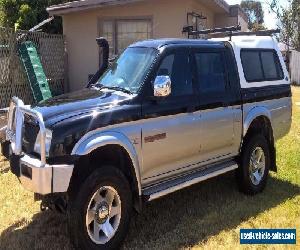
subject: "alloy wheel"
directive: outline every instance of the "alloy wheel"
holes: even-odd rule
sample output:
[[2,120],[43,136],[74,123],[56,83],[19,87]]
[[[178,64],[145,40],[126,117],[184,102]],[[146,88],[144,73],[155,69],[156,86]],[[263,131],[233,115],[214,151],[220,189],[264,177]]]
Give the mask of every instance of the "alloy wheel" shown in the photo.
[[260,184],[260,183],[263,178],[265,170],[266,164],[265,154],[262,148],[260,147],[256,147],[253,151],[250,158],[250,162],[249,171],[250,177],[252,184],[256,186]]
[[103,245],[110,241],[116,233],[118,229],[120,223],[121,217],[121,200],[119,195],[117,191],[113,187],[109,186],[104,186],[97,190],[93,195],[89,203],[86,214],[86,225],[88,234],[90,238],[94,243]]

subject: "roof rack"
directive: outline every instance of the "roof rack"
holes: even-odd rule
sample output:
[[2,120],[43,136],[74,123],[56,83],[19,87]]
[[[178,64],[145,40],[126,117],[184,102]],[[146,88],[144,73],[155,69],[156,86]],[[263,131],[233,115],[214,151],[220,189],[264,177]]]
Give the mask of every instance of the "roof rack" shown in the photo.
[[230,41],[232,36],[248,36],[252,35],[261,36],[272,36],[272,35],[280,33],[281,29],[276,29],[266,30],[256,31],[252,32],[252,31],[241,32],[241,26],[239,25],[237,26],[233,26],[221,28],[208,29],[197,31],[193,30],[193,26],[186,26],[184,27],[182,32],[188,34],[188,38],[190,38],[190,36],[197,37],[201,35],[211,35],[221,37],[230,37]]
[[282,31],[279,29],[273,29],[269,30],[263,30],[251,32],[252,31],[246,32],[236,32],[231,34],[231,36],[247,36],[251,35],[262,36],[272,36],[272,35],[280,33]]
[[189,36],[192,36],[205,35],[219,33],[230,32],[239,31],[241,30],[241,26],[237,25],[239,26],[233,26],[221,28],[208,29],[197,31],[193,30],[193,26],[186,26],[184,27],[182,32],[184,33],[188,33]]

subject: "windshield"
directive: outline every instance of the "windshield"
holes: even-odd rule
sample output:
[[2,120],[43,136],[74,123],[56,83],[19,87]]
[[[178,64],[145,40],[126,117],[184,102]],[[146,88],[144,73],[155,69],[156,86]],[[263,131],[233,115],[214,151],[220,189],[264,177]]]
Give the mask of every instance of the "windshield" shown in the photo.
[[134,94],[138,92],[144,79],[158,52],[152,48],[127,48],[121,55],[106,72],[102,75],[97,83],[99,85],[102,87],[115,88],[123,89]]

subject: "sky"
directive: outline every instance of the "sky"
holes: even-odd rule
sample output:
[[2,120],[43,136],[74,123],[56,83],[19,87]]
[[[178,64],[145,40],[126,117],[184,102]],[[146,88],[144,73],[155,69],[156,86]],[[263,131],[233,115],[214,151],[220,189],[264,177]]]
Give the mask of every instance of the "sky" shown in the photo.
[[[270,29],[277,28],[277,25],[278,21],[275,14],[271,13],[269,13],[269,9],[267,5],[264,3],[267,1],[271,1],[269,0],[260,0],[263,4],[263,8],[265,16],[264,18],[266,27]],[[227,3],[231,5],[236,4],[240,4],[241,0],[226,0]],[[287,0],[280,0],[281,5],[285,6],[287,4]]]

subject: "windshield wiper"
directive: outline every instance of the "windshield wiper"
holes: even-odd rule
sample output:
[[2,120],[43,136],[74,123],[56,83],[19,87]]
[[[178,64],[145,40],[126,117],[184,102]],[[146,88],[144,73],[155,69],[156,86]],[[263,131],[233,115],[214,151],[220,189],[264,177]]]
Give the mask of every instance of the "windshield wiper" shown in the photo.
[[123,92],[127,94],[132,94],[130,95],[134,94],[129,90],[125,88],[116,86],[106,86],[102,85],[100,88],[100,90],[105,89],[107,89],[119,91]]

